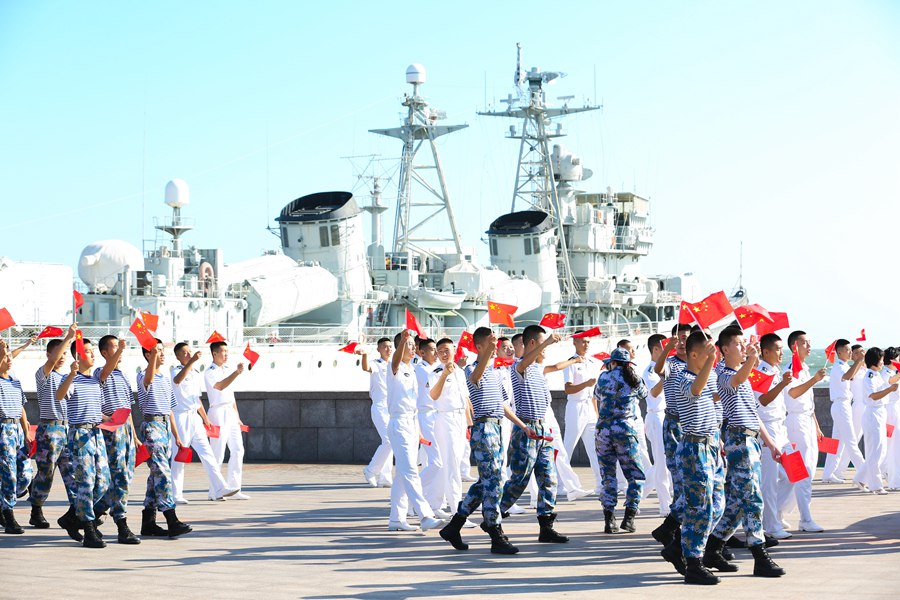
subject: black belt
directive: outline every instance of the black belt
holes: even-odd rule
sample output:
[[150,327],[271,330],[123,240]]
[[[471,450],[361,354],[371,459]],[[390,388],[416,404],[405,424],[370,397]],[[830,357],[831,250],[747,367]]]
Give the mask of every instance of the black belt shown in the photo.
[[671,412],[665,411],[665,418],[676,422],[680,420],[679,415],[670,413]]
[[15,418],[2,418],[1,420],[0,418],[0,423],[8,424],[19,423],[21,419]]
[[41,424],[66,426],[68,421],[64,420],[46,419],[45,419],[40,419]]
[[168,415],[144,415],[144,421],[161,422],[168,422]]
[[684,434],[682,438],[683,442],[698,443],[707,444],[707,445],[711,444],[713,440],[713,436],[705,436],[690,434]]
[[759,436],[759,431],[743,427],[733,426],[726,427],[726,431],[755,438]]
[[473,424],[488,423],[501,424],[502,418],[498,417],[490,416],[485,416],[474,419]]
[[541,418],[539,419],[520,419],[523,423],[527,424],[536,425],[541,425],[545,424],[545,419]]

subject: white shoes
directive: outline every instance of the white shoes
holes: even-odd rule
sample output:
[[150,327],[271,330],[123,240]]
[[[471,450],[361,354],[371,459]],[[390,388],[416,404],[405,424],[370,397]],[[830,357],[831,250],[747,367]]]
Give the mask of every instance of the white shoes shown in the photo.
[[412,525],[405,521],[403,522],[389,522],[388,531],[417,531],[418,527]]
[[435,509],[434,512],[435,516],[440,519],[446,521],[452,518],[452,515],[441,509]]
[[477,523],[476,523],[469,519],[467,519],[464,524],[463,527],[464,528],[470,529],[478,527]]
[[513,504],[509,509],[508,511],[510,515],[514,515],[525,514],[527,511],[516,504]]
[[219,496],[220,497],[215,497],[211,495],[208,495],[208,501],[219,502],[221,502],[225,501],[225,497]]
[[799,523],[799,530],[806,532],[817,533],[824,532],[824,529],[813,520],[805,521],[801,520]]
[[853,480],[853,485],[857,488],[862,491],[868,491],[868,489],[866,485],[860,481],[856,480]]
[[251,496],[242,493],[240,492],[236,492],[232,497],[233,499],[240,500],[250,500]]
[[823,483],[841,484],[845,483],[845,480],[833,475],[828,477],[824,477],[819,481]]
[[378,487],[378,483],[376,477],[370,473],[366,466],[363,470],[363,475],[365,480],[370,487],[374,488]]
[[392,486],[392,480],[383,479],[379,481],[378,482],[377,487],[384,488],[391,488]]
[[569,490],[567,495],[568,501],[573,502],[579,499],[587,496],[591,493],[586,490],[582,489],[577,489],[573,490]]
[[420,522],[420,527],[423,532],[437,527],[443,524],[442,520],[435,518],[427,517],[423,517]]
[[876,495],[889,495],[889,491],[883,488],[881,488],[877,490],[872,490],[872,493]]
[[785,520],[784,518],[780,518],[780,523],[781,527],[783,530],[787,530],[791,528],[791,527],[790,523]]
[[465,475],[462,475],[461,480],[464,482],[476,482],[478,479],[467,474],[463,474]]
[[175,500],[176,504],[187,505],[185,504],[190,504],[190,503],[187,499],[183,498],[176,498]]
[[240,488],[232,488],[226,487],[221,492],[223,497],[225,498],[229,497],[234,496],[240,492]]
[[778,530],[772,532],[767,535],[777,540],[781,540],[788,539],[792,538],[792,534],[782,528]]

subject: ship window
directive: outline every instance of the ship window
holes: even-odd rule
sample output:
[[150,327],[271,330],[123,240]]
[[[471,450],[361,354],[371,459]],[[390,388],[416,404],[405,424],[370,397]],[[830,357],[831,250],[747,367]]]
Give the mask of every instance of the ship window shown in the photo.
[[331,226],[331,241],[332,245],[340,245],[340,232],[339,225],[335,224]]
[[532,243],[531,238],[526,237],[525,239],[524,237],[524,251],[525,255],[531,255],[532,253]]
[[329,242],[328,227],[326,226],[319,226],[320,242],[321,247],[329,247]]
[[282,226],[281,231],[281,237],[286,248],[289,246],[289,242],[287,228],[286,226]]
[[298,361],[297,366],[298,369],[302,367],[302,361]]
[[494,237],[490,241],[490,251],[492,256],[497,256],[498,254],[497,245],[497,241]]
[[535,254],[539,254],[540,252],[540,242],[539,237],[534,237],[533,239],[532,237],[533,249],[533,253]]

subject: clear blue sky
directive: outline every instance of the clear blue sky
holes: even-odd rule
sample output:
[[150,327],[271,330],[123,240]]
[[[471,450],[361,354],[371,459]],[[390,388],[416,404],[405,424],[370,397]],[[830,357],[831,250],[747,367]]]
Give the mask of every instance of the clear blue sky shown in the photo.
[[424,95],[468,129],[440,141],[448,182],[466,243],[477,246],[490,221],[509,208],[517,147],[503,136],[511,122],[475,116],[475,111],[510,93],[516,42],[524,44],[524,65],[569,73],[550,93],[593,99],[595,86],[604,111],[569,119],[567,144],[596,173],[584,188],[634,191],[651,198],[657,246],[645,269],[648,274],[694,271],[708,290],[731,289],[737,279],[739,242],[744,241],[744,282],[755,302],[789,313],[794,325],[809,330],[818,346],[866,327],[871,344],[900,345],[894,253],[900,188],[900,2],[569,2],[560,10],[545,2],[423,4],[413,9],[401,2],[53,2],[4,0],[0,2],[0,170],[0,254],[16,259],[76,264],[82,246],[99,239],[122,238],[137,245],[153,236],[152,217],[169,214],[161,199],[166,181],[181,176],[191,185],[192,205],[185,212],[199,222],[186,243],[224,249],[227,262],[252,257],[278,243],[265,229],[285,203],[306,193],[346,188],[364,195],[345,156],[377,153],[386,159],[399,156],[399,144],[366,131],[398,125],[406,65],[419,61],[429,70]]

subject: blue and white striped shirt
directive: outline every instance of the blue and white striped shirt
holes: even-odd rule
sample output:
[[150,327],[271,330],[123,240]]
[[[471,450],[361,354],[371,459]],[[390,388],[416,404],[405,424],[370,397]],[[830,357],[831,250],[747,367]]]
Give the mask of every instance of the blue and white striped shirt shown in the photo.
[[[102,412],[106,415],[111,416],[115,410],[122,408],[131,408],[134,403],[134,396],[132,388],[123,373],[118,369],[114,369],[107,377],[105,382],[101,382],[102,400]],[[99,382],[102,369],[99,368],[94,371],[94,376]]]
[[7,378],[0,377],[0,418],[9,419],[20,419],[22,415],[22,407],[26,402],[26,398],[22,389],[21,382],[10,374]]
[[99,424],[102,420],[101,408],[102,396],[99,380],[93,377],[77,373],[69,389],[69,394],[67,398],[67,409],[69,420],[69,424],[75,426],[85,424]]
[[714,436],[718,430],[718,420],[714,406],[715,383],[710,377],[699,396],[694,396],[691,388],[698,376],[685,368],[679,377],[678,410],[683,433],[700,436]]
[[664,378],[663,388],[666,399],[666,405],[665,412],[669,415],[677,418],[679,414],[680,380],[682,372],[686,369],[687,363],[675,355],[666,359],[664,371]]
[[[717,381],[719,376],[726,367],[724,359],[721,359],[714,367],[714,373],[709,377],[712,382],[712,386],[718,395]],[[724,409],[720,396],[719,401],[714,401],[714,406],[716,413],[718,422],[722,423],[724,419]]]
[[59,420],[63,421],[67,420],[67,404],[65,400],[60,402],[56,401],[55,394],[64,379],[64,375],[58,371],[52,370],[48,376],[44,375],[43,365],[35,373],[36,388],[39,402],[40,415],[40,419],[55,420]]
[[144,375],[145,371],[141,371],[138,375],[136,381],[138,388],[138,401],[141,411],[145,416],[154,415],[168,415],[173,412],[176,405],[174,390],[172,389],[171,380],[161,373],[155,374],[148,389],[144,387]]
[[531,363],[526,369],[524,375],[516,368],[521,359],[510,367],[517,416],[524,420],[536,420],[545,418],[550,398],[550,392],[544,372],[544,365],[536,362]]
[[507,400],[504,384],[504,374],[501,369],[496,369],[488,365],[479,381],[477,386],[470,381],[470,377],[478,364],[477,360],[465,368],[465,377],[473,409],[474,418],[491,417],[500,418],[504,416],[503,404]]
[[720,371],[717,380],[718,392],[721,400],[718,404],[722,405],[725,417],[728,422],[729,427],[741,427],[757,431],[761,428],[756,408],[756,399],[750,382],[746,380],[738,386],[736,390],[731,386],[731,380],[738,371],[724,366]]

